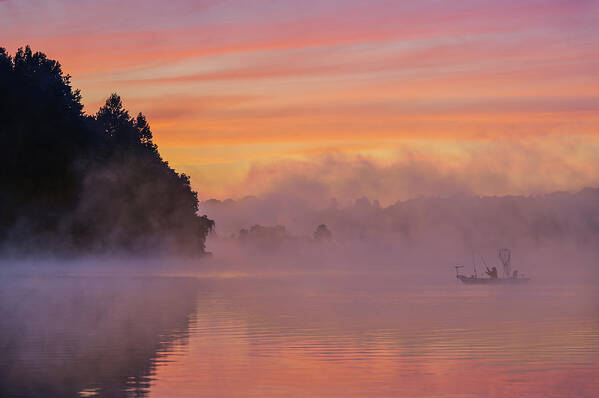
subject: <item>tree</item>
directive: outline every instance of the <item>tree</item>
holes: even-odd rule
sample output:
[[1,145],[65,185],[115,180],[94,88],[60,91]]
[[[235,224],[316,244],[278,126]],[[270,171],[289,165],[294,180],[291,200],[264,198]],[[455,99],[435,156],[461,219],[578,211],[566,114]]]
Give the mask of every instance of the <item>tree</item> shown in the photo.
[[117,248],[128,251],[152,248],[186,248],[203,252],[207,233],[215,226],[212,220],[198,215],[198,194],[192,190],[189,177],[174,170],[161,158],[149,125],[143,113],[131,118],[118,94],[111,94],[95,116],[84,115],[80,92],[71,88],[69,76],[63,74],[60,64],[27,47],[18,50],[13,59],[0,47],[0,138],[3,144],[0,148],[0,184],[0,244],[8,248],[87,251]]
[[325,224],[320,224],[316,229],[313,235],[314,236],[314,240],[321,242],[325,242],[332,241],[332,234],[331,232]]

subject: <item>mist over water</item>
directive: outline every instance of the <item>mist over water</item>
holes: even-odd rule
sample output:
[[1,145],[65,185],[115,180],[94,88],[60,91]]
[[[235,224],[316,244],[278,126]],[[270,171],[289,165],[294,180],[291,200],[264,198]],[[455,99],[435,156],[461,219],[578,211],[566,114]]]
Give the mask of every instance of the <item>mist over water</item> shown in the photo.
[[220,293],[193,327],[188,356],[162,373],[158,369],[154,397],[174,390],[181,396],[192,396],[198,391],[209,391],[216,396],[571,396],[592,396],[597,387],[594,377],[597,371],[598,347],[596,293],[583,290],[573,297],[568,289],[498,290],[466,290],[454,285],[426,284],[415,287],[402,283],[401,278],[362,275],[349,276],[268,278],[251,281],[240,279],[217,281]]
[[[7,259],[0,264],[0,345],[4,354],[0,359],[0,396],[5,397],[174,397],[353,397],[463,397],[594,397],[599,387],[599,297],[597,265],[599,236],[596,220],[599,190],[589,189],[578,192],[525,197],[480,197],[469,195],[413,199],[384,206],[365,197],[347,205],[325,200],[313,202],[280,194],[234,201],[205,201],[200,210],[216,221],[216,229],[206,238],[207,256],[147,251],[144,255],[47,257],[36,253],[27,259]],[[502,267],[497,255],[499,247],[511,248],[513,269],[532,279],[529,284],[513,286],[465,286],[456,279],[456,264],[461,274],[484,276],[485,267]]]
[[149,377],[155,365],[174,342],[183,342],[187,337],[189,318],[194,312],[196,291],[195,285],[182,279],[135,276],[114,277],[102,272],[68,273],[63,269],[55,268],[47,272],[16,272],[3,269],[0,285],[0,307],[3,321],[0,327],[0,342],[3,354],[0,363],[0,397],[39,397],[43,396],[66,397],[79,396],[80,391],[94,391],[100,396],[133,396],[149,386]]
[[[332,243],[329,247],[308,242],[269,249],[214,239],[207,243],[214,253],[211,259],[156,258],[35,261],[2,264],[0,345],[5,353],[0,361],[2,396],[110,396],[189,397],[201,395],[225,397],[390,396],[563,396],[592,397],[599,387],[599,292],[596,287],[596,251],[570,247],[513,251],[515,266],[534,279],[528,286],[466,286],[457,283],[452,261],[461,254],[464,261],[471,261],[470,253],[454,251],[450,257],[444,248],[377,253],[373,248]],[[499,265],[492,252],[480,251],[476,260],[485,255],[488,264]]]

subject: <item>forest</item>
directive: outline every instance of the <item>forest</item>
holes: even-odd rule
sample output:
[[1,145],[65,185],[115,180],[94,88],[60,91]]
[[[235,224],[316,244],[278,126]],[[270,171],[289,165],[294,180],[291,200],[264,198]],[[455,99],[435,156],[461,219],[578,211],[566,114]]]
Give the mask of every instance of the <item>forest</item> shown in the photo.
[[215,224],[208,217],[198,215],[198,195],[191,187],[189,177],[174,170],[161,156],[152,136],[150,125],[143,114],[130,115],[118,94],[111,94],[95,115],[85,114],[80,91],[72,88],[69,75],[63,73],[60,63],[28,47],[18,49],[13,57],[0,47],[0,171],[0,252],[15,255],[38,253],[70,254],[111,252],[144,253],[158,251],[194,254],[204,254],[206,237]]

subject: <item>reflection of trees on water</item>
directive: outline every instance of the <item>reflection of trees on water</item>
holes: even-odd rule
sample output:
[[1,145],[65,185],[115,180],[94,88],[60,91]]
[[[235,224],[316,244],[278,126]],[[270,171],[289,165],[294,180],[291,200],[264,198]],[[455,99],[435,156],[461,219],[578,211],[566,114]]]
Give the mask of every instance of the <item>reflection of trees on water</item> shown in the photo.
[[86,277],[4,278],[0,284],[0,312],[2,319],[0,326],[0,346],[3,355],[0,359],[0,397],[68,397],[90,395],[117,397],[144,396],[147,391],[157,362],[175,345],[186,343],[190,319],[195,312],[197,281],[175,278],[136,278],[132,279]]

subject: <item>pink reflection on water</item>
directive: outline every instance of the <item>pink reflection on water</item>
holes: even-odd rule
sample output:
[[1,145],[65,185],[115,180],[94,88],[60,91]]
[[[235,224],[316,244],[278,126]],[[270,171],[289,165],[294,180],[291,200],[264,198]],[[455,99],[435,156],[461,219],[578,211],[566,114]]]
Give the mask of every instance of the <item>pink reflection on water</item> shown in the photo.
[[152,397],[178,396],[254,397],[346,397],[351,396],[386,397],[405,396],[474,397],[557,396],[593,397],[599,388],[599,332],[595,290],[578,289],[575,295],[570,288],[536,288],[532,291],[506,291],[439,287],[394,289],[382,283],[370,288],[367,280],[303,280],[294,277],[292,281],[229,281],[215,284],[215,290],[200,299],[188,346],[180,346],[171,362],[158,366],[150,391]]

